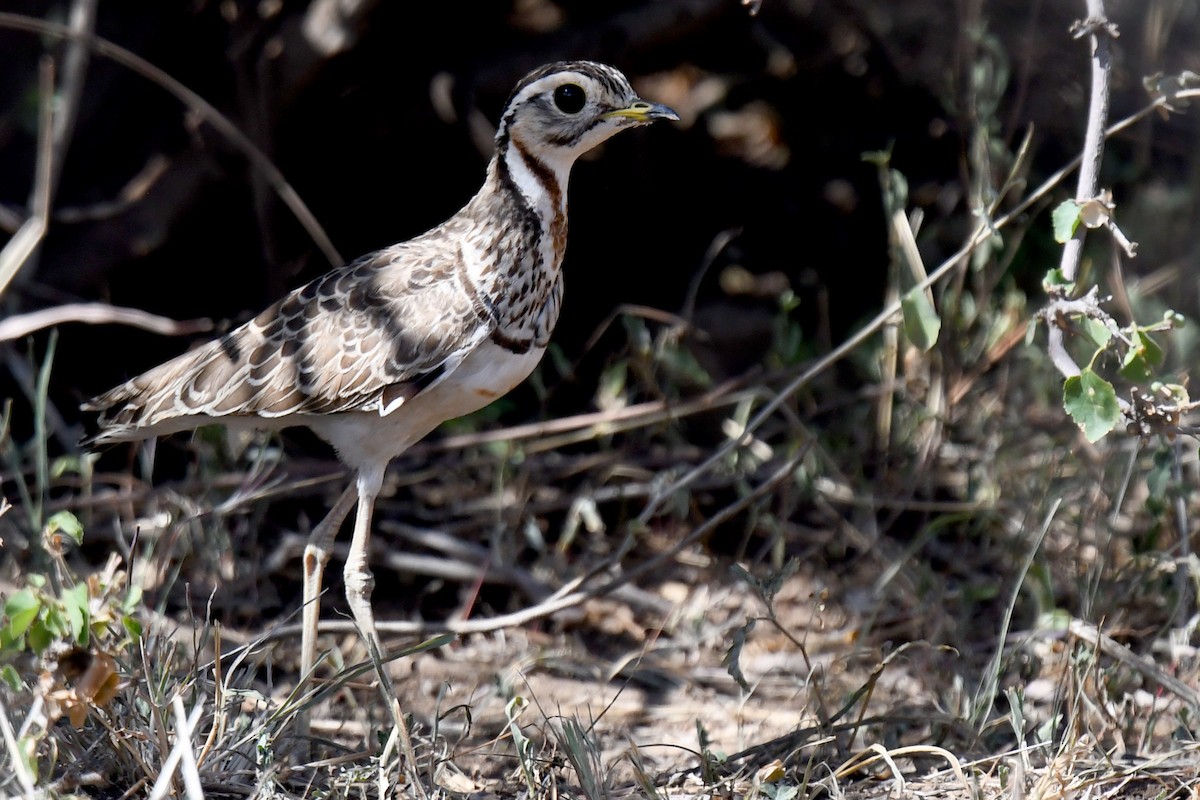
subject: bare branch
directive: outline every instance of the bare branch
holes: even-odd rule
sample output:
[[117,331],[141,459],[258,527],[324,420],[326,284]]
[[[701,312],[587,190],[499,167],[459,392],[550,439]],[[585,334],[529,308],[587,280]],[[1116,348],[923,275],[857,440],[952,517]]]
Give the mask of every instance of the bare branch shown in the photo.
[[[1109,105],[1111,61],[1110,38],[1118,35],[1115,26],[1106,20],[1103,0],[1086,0],[1088,18],[1075,24],[1071,32],[1074,38],[1090,37],[1092,52],[1091,64],[1092,84],[1087,123],[1075,196],[1081,204],[1099,197],[1098,181],[1106,135],[1105,130]],[[1054,286],[1049,289],[1051,303],[1043,312],[1048,324],[1048,355],[1058,371],[1066,378],[1080,375],[1080,368],[1065,348],[1061,323],[1068,310],[1060,305],[1067,300],[1065,287]],[[1073,284],[1077,276],[1088,225],[1077,225],[1073,235],[1063,246],[1059,270],[1068,285]]]
[[53,123],[53,138],[55,150],[58,157],[53,164],[51,187],[52,193],[56,190],[65,158],[66,150],[73,133],[89,65],[91,52],[84,42],[94,32],[98,0],[73,0],[68,23],[74,35],[68,39],[62,66],[58,102]]
[[61,39],[78,40],[94,52],[109,58],[143,76],[168,91],[228,139],[267,180],[333,266],[339,266],[345,263],[320,224],[296,191],[265,153],[239,129],[235,123],[195,92],[151,63],[132,52],[108,40],[89,32],[78,32],[67,26],[14,13],[0,12],[0,27],[32,32]]
[[33,256],[41,242],[47,229],[52,194],[54,150],[53,129],[54,64],[47,56],[40,65],[39,78],[39,122],[37,156],[34,172],[34,183],[29,202],[29,215],[0,253],[0,295],[4,292],[22,268]]
[[62,305],[25,314],[11,316],[0,321],[0,342],[18,339],[40,330],[70,322],[89,324],[119,324],[138,328],[163,335],[186,335],[211,331],[213,327],[212,321],[207,319],[177,321],[136,309],[112,306],[101,303],[80,303]]
[[[1109,107],[1111,62],[1110,39],[1118,35],[1115,25],[1107,21],[1103,0],[1086,0],[1088,19],[1074,27],[1072,33],[1077,38],[1086,35],[1090,37],[1092,52],[1091,66],[1092,76],[1092,88],[1081,164],[1075,197],[1080,201],[1097,196],[1099,173],[1103,154],[1106,126]],[[1086,231],[1085,226],[1079,226],[1064,248],[1060,264],[1061,271],[1066,280],[1073,282],[1076,278]]]

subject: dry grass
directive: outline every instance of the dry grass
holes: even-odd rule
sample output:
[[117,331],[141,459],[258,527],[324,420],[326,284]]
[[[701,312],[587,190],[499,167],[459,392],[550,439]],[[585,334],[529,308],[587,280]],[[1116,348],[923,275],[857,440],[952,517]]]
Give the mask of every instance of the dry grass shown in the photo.
[[[394,465],[377,511],[375,603],[413,740],[413,761],[404,760],[336,587],[323,600],[326,659],[316,685],[297,694],[299,556],[308,527],[340,487],[332,462],[285,457],[293,442],[270,438],[232,443],[209,433],[161,444],[188,465],[174,482],[151,484],[144,449],[131,465],[49,456],[46,443],[59,415],[45,392],[54,349],[28,371],[34,434],[27,442],[4,436],[6,507],[0,517],[0,595],[34,597],[55,643],[36,655],[29,635],[0,642],[0,793],[5,796],[200,797],[735,797],[1192,797],[1200,784],[1196,565],[1190,544],[1199,463],[1182,438],[1113,436],[1089,445],[1061,409],[1062,384],[1042,350],[1019,346],[1036,308],[1008,272],[1041,219],[1028,219],[1066,174],[1026,189],[1027,146],[984,141],[964,157],[964,193],[978,197],[991,226],[965,207],[926,223],[926,234],[964,249],[926,270],[901,203],[891,221],[898,251],[889,298],[926,286],[942,324],[935,348],[914,347],[892,304],[855,336],[822,354],[801,340],[790,295],[779,291],[774,347],[751,375],[713,387],[697,375],[703,333],[666,314],[630,308],[620,319],[628,340],[594,389],[596,413],[501,431],[479,418],[415,448]],[[1130,283],[1128,303],[1159,309],[1170,286]],[[0,274],[18,273],[39,223],[0,260]],[[990,107],[1002,86],[971,85],[978,107]],[[296,735],[298,714],[311,715],[313,738]],[[538,379],[546,386],[563,378],[548,361]],[[1185,339],[1175,357],[1185,364],[1193,354]],[[35,197],[44,211],[50,178]]]
[[[804,447],[779,484],[780,456],[812,435],[781,414],[635,527],[636,511],[711,450],[685,446],[675,425],[591,438],[587,453],[563,454],[532,439],[513,449],[427,447],[402,459],[393,498],[381,506],[378,564],[380,617],[413,619],[416,608],[473,624],[475,630],[398,657],[392,668],[411,720],[417,762],[404,769],[372,686],[353,633],[330,637],[333,680],[294,698],[299,535],[275,532],[268,512],[305,493],[332,494],[331,481],[286,481],[284,467],[246,464],[235,470],[201,439],[210,476],[167,489],[135,484],[116,474],[57,481],[47,512],[67,507],[90,519],[83,549],[67,546],[60,563],[65,583],[87,574],[86,553],[114,549],[124,555],[99,584],[117,582],[122,569],[147,592],[136,610],[146,635],[109,648],[122,683],[113,698],[90,707],[80,728],[48,714],[47,688],[69,685],[43,661],[17,661],[27,688],[3,694],[10,766],[24,746],[40,753],[35,793],[195,793],[211,796],[360,796],[364,793],[626,796],[654,791],[661,797],[730,793],[775,796],[845,795],[1070,796],[1086,788],[1100,796],[1167,795],[1194,782],[1195,655],[1190,618],[1174,624],[1174,562],[1121,532],[1154,527],[1139,487],[1119,493],[1131,453],[1114,448],[1067,454],[1076,429],[1052,413],[1040,424],[1006,393],[1038,381],[1036,358],[1016,357],[1004,375],[980,379],[931,444],[916,438],[867,481],[865,465],[850,472],[822,446]],[[873,415],[874,394],[826,407],[825,442]],[[581,599],[514,628],[488,622],[564,595],[564,585]],[[37,547],[20,548],[21,508],[4,516],[6,545],[33,558]],[[295,714],[311,707],[316,740],[295,739]],[[918,420],[921,409],[909,393],[896,405],[896,421]],[[23,794],[20,772],[9,767],[5,792]],[[6,579],[19,583],[29,566],[10,560]],[[1029,434],[1018,441],[995,433],[1020,423]],[[422,569],[438,572],[432,584],[411,577]],[[631,573],[633,581],[606,588],[615,576]],[[908,465],[923,457],[919,480]]]

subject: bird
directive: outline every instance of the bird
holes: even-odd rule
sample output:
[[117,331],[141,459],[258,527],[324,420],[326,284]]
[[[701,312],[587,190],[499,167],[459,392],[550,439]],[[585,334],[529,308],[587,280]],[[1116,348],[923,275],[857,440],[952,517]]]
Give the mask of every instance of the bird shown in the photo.
[[[344,571],[346,599],[353,619],[378,667],[381,646],[370,599],[374,582],[368,559],[373,510],[389,462],[446,420],[472,413],[513,389],[532,373],[545,351],[561,312],[568,212],[567,192],[570,169],[579,157],[622,130],[680,117],[669,106],[641,99],[619,69],[593,61],[557,61],[534,70],[518,81],[501,112],[483,185],[461,210],[426,233],[362,256],[295,289],[244,324],[83,403],[82,410],[93,414],[94,433],[82,441],[91,450],[221,423],[231,429],[276,429],[304,425],[330,444],[354,478],[310,534],[303,555],[303,606],[300,685],[305,685],[315,668],[321,586],[336,535],[353,506],[356,513]],[[388,695],[388,676],[379,668],[380,685]]]

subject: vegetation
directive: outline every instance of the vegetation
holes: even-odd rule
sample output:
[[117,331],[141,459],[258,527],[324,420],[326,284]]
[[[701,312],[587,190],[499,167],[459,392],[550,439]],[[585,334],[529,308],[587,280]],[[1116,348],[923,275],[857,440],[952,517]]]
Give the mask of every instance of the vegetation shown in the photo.
[[[0,100],[0,221],[12,235],[0,255],[6,366],[0,547],[0,795],[34,797],[688,796],[1188,797],[1199,788],[1195,433],[1187,376],[1195,359],[1196,130],[1198,8],[1179,0],[1140,3],[937,2],[627,2],[608,7],[541,0],[464,11],[462,4],[369,4],[322,18],[328,4],[206,4],[149,12],[75,1],[50,14],[0,12],[8,86]],[[616,142],[575,175],[566,319],[552,353],[525,387],[477,415],[448,425],[394,463],[377,510],[376,605],[413,742],[407,754],[382,707],[335,583],[324,599],[322,680],[298,691],[300,555],[307,532],[342,487],[333,455],[301,435],[234,437],[217,430],[93,456],[79,451],[79,400],[187,345],[167,336],[210,335],[340,256],[418,233],[466,197],[482,162],[470,144],[528,61],[580,54],[622,65],[644,95],[679,108],[683,123]]]

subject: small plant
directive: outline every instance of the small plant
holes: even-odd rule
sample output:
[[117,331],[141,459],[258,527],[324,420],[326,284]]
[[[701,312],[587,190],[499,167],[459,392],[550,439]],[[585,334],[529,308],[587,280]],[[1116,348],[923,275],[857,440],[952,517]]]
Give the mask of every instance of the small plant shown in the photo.
[[81,580],[74,575],[63,556],[68,541],[80,545],[83,533],[80,523],[71,512],[61,511],[49,517],[40,537],[52,567],[48,574],[34,573],[26,575],[26,585],[5,598],[0,626],[0,677],[5,688],[14,695],[32,691],[36,708],[44,705],[45,713],[30,716],[43,724],[24,726],[16,747],[17,773],[37,777],[40,746],[50,728],[65,715],[74,727],[82,727],[93,710],[108,705],[122,684],[117,658],[141,637],[142,628],[135,615],[143,597],[138,586],[130,587],[120,557],[114,553],[101,571]]
[[[1088,126],[1075,198],[1062,201],[1050,215],[1055,239],[1063,248],[1060,266],[1049,270],[1042,284],[1050,301],[1031,323],[1028,338],[1032,338],[1034,322],[1047,324],[1049,357],[1064,378],[1063,406],[1091,443],[1097,441],[1123,423],[1127,433],[1144,438],[1161,434],[1173,439],[1177,433],[1193,431],[1180,425],[1182,417],[1196,407],[1183,384],[1159,374],[1165,351],[1153,335],[1184,327],[1184,316],[1168,308],[1159,319],[1144,324],[1135,320],[1121,327],[1107,310],[1096,286],[1082,292],[1080,273],[1086,231],[1104,229],[1126,259],[1137,256],[1137,243],[1130,240],[1116,223],[1116,207],[1111,190],[1099,187],[1099,169],[1103,155],[1111,65],[1110,42],[1119,35],[1115,25],[1103,18],[1090,18],[1075,24],[1075,39],[1090,39],[1094,64]],[[1186,72],[1165,79],[1159,74],[1144,81],[1148,91],[1165,114],[1186,103],[1185,97],[1200,83],[1194,73]],[[1068,335],[1084,343],[1081,347],[1082,360],[1068,350]],[[1128,385],[1129,400],[1119,396],[1116,386],[1118,378]]]
[[528,706],[528,701],[524,697],[516,695],[505,705],[505,715],[507,719],[509,731],[516,749],[518,762],[520,766],[520,774],[531,797],[539,796],[538,788],[542,779],[541,771],[538,760],[535,755],[532,741],[522,732],[518,719],[523,709]]
[[598,743],[591,733],[590,726],[585,727],[576,717],[566,716],[560,718],[559,725],[551,726],[551,731],[575,771],[583,797],[589,800],[605,800],[611,796]]
[[714,786],[719,783],[728,759],[726,753],[713,749],[711,738],[702,720],[697,718],[695,722],[699,747],[700,762],[697,767],[705,785]]

